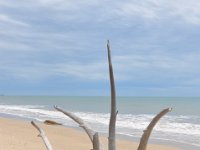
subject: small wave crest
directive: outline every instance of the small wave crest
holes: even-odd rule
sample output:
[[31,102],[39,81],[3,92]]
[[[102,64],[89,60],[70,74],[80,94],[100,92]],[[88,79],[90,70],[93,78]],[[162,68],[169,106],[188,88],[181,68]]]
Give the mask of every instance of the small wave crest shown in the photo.
[[[190,116],[172,115],[168,115],[163,117],[157,125],[154,130],[153,134],[151,138],[158,139],[170,140],[175,141],[189,143],[192,145],[200,146],[200,141],[199,143],[200,135],[200,116]],[[11,115],[28,119],[31,119],[43,122],[43,121],[48,119],[57,121],[65,125],[70,126],[78,126],[72,120],[63,114],[52,109],[52,111],[44,106],[38,105],[10,105],[0,104],[0,113],[3,114]],[[117,133],[129,136],[139,137],[142,135],[143,131],[147,126],[150,122],[154,116],[149,114],[119,114],[117,118]],[[109,114],[107,113],[80,112],[73,112],[78,116],[85,120],[88,123],[96,130],[100,132],[106,133],[108,130],[109,118]]]

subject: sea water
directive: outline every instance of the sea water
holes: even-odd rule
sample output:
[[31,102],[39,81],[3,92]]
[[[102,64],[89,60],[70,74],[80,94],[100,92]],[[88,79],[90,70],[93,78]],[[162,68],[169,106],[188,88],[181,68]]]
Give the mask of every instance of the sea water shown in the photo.
[[[144,129],[146,128],[155,115],[165,108],[172,107],[173,111],[164,116],[155,127],[151,136],[151,141],[156,141],[172,143],[176,143],[186,150],[195,150],[200,149],[200,98],[195,98],[189,97],[185,98],[175,97],[168,98],[160,97],[117,97],[117,108],[119,112],[117,116],[117,134],[139,141]],[[78,125],[69,118],[61,113],[54,110],[53,106],[56,105],[66,110],[74,113],[83,119],[95,130],[101,133],[108,134],[108,128],[110,112],[110,97],[78,97],[56,96],[0,96],[0,116],[18,117],[31,120],[42,121],[49,119],[59,122],[67,126],[74,127],[78,127]]]

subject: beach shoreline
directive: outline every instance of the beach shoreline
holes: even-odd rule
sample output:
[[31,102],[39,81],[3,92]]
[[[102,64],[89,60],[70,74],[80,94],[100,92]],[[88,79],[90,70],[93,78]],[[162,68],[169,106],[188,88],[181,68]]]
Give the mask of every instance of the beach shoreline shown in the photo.
[[[155,127],[149,140],[148,144],[162,145],[166,146],[177,147],[183,150],[199,150],[200,145],[199,140],[200,135],[199,132],[200,118],[199,114],[200,112],[198,107],[200,103],[199,98],[194,98],[191,104],[191,99],[181,98],[180,99],[174,98],[167,98],[163,100],[163,98],[154,98],[150,97],[148,98],[126,97],[118,97],[118,108],[119,112],[117,122],[116,135],[117,139],[138,143],[144,130],[148,125],[154,116],[161,110],[170,106],[174,108],[174,110],[162,118]],[[71,119],[63,114],[56,111],[51,107],[55,105],[62,106],[63,110],[67,110],[77,115],[87,122],[94,130],[99,132],[99,135],[107,137],[110,112],[109,103],[111,98],[107,97],[64,97],[56,96],[58,97],[44,96],[5,96],[0,99],[0,117],[21,120],[30,121],[32,120],[42,122],[46,120],[53,120],[64,125],[65,127],[74,129],[82,132],[85,134],[83,130]],[[187,106],[187,110],[191,110],[185,112],[185,106]]]
[[[33,150],[37,149],[40,150],[45,150],[45,147],[41,138],[36,135],[38,135],[38,131],[30,124],[30,121],[22,120],[14,118],[13,119],[9,118],[0,118],[0,122],[1,126],[0,131],[0,138],[1,142],[0,149],[9,150],[28,150],[26,149]],[[63,150],[67,149],[78,150],[87,150],[92,148],[91,142],[85,133],[80,131],[73,128],[55,125],[57,126],[47,125],[46,125],[42,123],[36,123],[42,128],[43,128],[51,143],[53,148],[56,149]],[[117,148],[120,150],[127,150],[131,149],[136,150],[137,148],[138,143],[135,142],[130,140],[127,140],[120,138],[117,141]],[[153,144],[149,144],[148,146],[148,150],[182,150],[175,147],[173,147],[166,145]],[[105,150],[107,149],[107,139],[105,136],[101,136],[101,140],[103,144],[103,146]]]

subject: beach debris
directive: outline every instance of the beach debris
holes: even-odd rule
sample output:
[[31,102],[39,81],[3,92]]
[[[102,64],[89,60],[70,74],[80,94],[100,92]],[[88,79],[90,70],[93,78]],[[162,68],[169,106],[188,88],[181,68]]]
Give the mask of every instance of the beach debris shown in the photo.
[[109,67],[110,86],[111,90],[111,109],[109,125],[109,129],[108,146],[108,150],[115,150],[116,148],[116,140],[115,136],[116,132],[115,133],[116,127],[116,119],[118,111],[117,112],[116,103],[116,97],[115,82],[114,77],[112,64],[111,57],[111,52],[109,43],[109,39],[107,42],[108,61]]
[[92,130],[90,126],[89,128],[89,125],[88,125],[83,121],[84,120],[74,114],[70,112],[66,111],[65,111],[57,106],[54,106],[54,107],[56,110],[61,112],[69,117],[77,123],[79,124],[79,126],[83,128],[89,137],[92,142],[93,140],[93,136],[95,133],[96,132]]
[[[111,107],[110,116],[109,127],[108,146],[108,150],[116,150],[116,120],[118,112],[117,109],[116,98],[115,83],[114,76],[111,59],[111,55],[109,41],[108,39],[107,44],[108,57],[109,71],[110,86],[111,92]],[[80,128],[81,126],[87,134],[91,141],[93,146],[93,150],[103,150],[103,148],[100,142],[98,132],[94,131],[84,120],[72,113],[64,110],[58,106],[54,106],[54,107],[57,111],[61,112],[79,124]],[[140,140],[140,142],[137,150],[146,150],[148,141],[152,131],[155,126],[160,119],[166,114],[172,110],[172,108],[166,108],[156,115],[152,120],[146,129],[145,129],[143,134]],[[37,125],[32,121],[31,124],[40,132],[39,136],[42,137],[43,140],[46,146],[47,150],[52,150],[51,144],[49,142],[43,130]],[[44,122],[45,124],[56,125],[61,125],[63,124],[50,120],[45,120]]]
[[39,136],[43,139],[43,143],[44,142],[47,149],[48,150],[53,150],[51,145],[48,139],[45,134],[44,130],[37,125],[34,121],[31,121],[31,124],[39,131],[39,135],[37,136]]
[[166,114],[171,111],[172,111],[172,108],[167,108],[163,110],[154,117],[146,129],[145,129],[143,134],[140,140],[140,143],[137,150],[146,150],[147,144],[151,133],[154,127],[161,118]]
[[91,141],[93,145],[93,150],[101,150],[100,142],[99,140],[98,133],[96,132],[92,129],[91,128],[88,124],[84,122],[84,120],[72,113],[67,111],[65,111],[57,106],[54,106],[54,108],[58,111],[62,112],[64,114],[69,117],[77,123],[79,124],[79,126],[83,128],[87,134]]
[[93,149],[96,150],[103,150],[103,148],[100,142],[98,132],[96,132],[93,136]]
[[44,124],[51,125],[61,125],[63,124],[50,120],[46,120],[45,119]]
[[[110,84],[111,92],[111,109],[109,125],[109,130],[108,145],[108,149],[111,150],[115,150],[116,148],[116,136],[115,138],[116,130],[116,119],[118,112],[116,108],[116,96],[115,85],[113,69],[111,59],[111,52],[109,43],[109,39],[107,42],[107,45],[108,58],[109,70]],[[91,141],[93,144],[93,150],[98,150],[102,149],[99,138],[98,133],[91,129],[81,118],[70,112],[65,111],[62,109],[56,106],[54,106],[55,109],[61,112],[69,117],[77,123],[79,124],[79,126],[83,128],[89,137]]]

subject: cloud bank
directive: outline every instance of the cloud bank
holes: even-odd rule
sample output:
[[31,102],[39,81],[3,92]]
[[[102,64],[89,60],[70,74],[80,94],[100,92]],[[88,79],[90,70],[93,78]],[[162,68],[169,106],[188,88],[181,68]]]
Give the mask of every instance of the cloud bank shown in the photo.
[[[66,78],[66,83],[73,81],[82,84],[88,83],[87,92],[96,83],[107,82],[108,78],[106,46],[106,40],[110,38],[111,42],[114,70],[121,95],[130,95],[132,90],[137,91],[131,95],[174,95],[199,95],[198,93],[193,92],[200,88],[199,84],[199,77],[200,73],[198,65],[200,62],[199,38],[200,32],[199,28],[200,24],[200,2],[197,0],[176,0],[172,1],[158,0],[146,0],[140,1],[132,0],[118,1],[98,0],[74,1],[70,0],[66,1],[62,0],[44,0],[28,1],[22,0],[19,2],[2,0],[0,3],[0,37],[0,74],[1,88],[3,92],[5,85],[11,82],[16,85],[27,84],[40,84],[45,82],[46,86],[41,89],[58,82]],[[102,88],[108,85],[102,84]],[[6,91],[10,90],[8,86]],[[96,89],[97,94],[99,89]],[[135,88],[140,87],[140,89]]]

